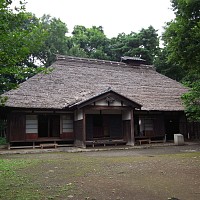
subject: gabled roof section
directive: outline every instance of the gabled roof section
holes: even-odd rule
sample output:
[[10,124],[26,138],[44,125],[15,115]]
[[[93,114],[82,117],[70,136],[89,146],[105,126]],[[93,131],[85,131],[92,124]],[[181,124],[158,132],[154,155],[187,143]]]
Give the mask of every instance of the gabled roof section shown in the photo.
[[72,105],[86,101],[97,95],[106,88],[110,88],[119,95],[123,96],[133,102],[136,102],[142,106],[141,110],[176,111],[183,111],[184,109],[181,100],[181,95],[188,91],[188,89],[184,87],[179,83],[167,77],[156,72],[153,66],[145,65],[141,64],[136,66],[127,64],[122,62],[118,62],[92,59],[86,58],[79,58],[64,56],[58,56],[58,60],[51,66],[52,70],[48,73],[40,73],[36,75],[19,85],[19,87],[4,94],[8,99],[5,106],[19,108],[42,109],[65,109]]
[[100,100],[108,98],[112,98],[113,100],[117,100],[122,102],[127,106],[138,109],[141,109],[142,105],[139,104],[118,93],[114,91],[110,88],[108,90],[101,93],[85,100],[74,104],[75,105],[70,105],[69,108],[77,108],[79,109],[92,104]]

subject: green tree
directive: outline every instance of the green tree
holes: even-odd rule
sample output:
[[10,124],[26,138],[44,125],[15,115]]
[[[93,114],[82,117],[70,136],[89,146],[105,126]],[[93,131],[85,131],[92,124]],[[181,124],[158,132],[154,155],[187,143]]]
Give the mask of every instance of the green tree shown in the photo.
[[114,57],[114,59],[119,61],[122,56],[134,56],[139,57],[146,60],[147,64],[153,64],[156,55],[158,54],[159,50],[159,40],[157,32],[152,26],[150,26],[146,29],[142,29],[139,33],[132,32],[129,34],[122,33],[117,36],[116,38],[112,38],[111,41],[111,53]]
[[169,55],[166,47],[165,47],[161,49],[154,61],[154,65],[157,71],[162,74],[177,81],[182,81],[184,77],[186,77],[187,72],[179,65],[172,62],[168,60],[168,57]]
[[158,55],[160,49],[159,48],[159,38],[157,32],[153,27],[154,26],[150,26],[146,29],[141,29],[141,31],[139,33],[140,49],[141,53],[141,57],[147,61],[148,62],[146,63],[153,64],[154,61],[156,56]]
[[183,98],[186,108],[186,113],[188,118],[192,121],[200,121],[200,81],[196,81],[187,85],[191,87],[191,89],[188,93],[184,94],[182,98]]
[[[35,68],[31,68],[25,65],[25,61],[30,57],[32,51],[38,48],[39,45],[41,45],[41,39],[43,35],[36,25],[37,21],[36,17],[30,13],[26,13],[24,9],[24,5],[20,0],[20,6],[13,11],[10,7],[13,1],[1,0],[0,7],[0,75],[1,73],[0,80],[0,94],[17,86],[17,84],[36,73],[37,70]],[[38,35],[38,37],[35,36]]]
[[[83,26],[78,25],[76,26],[75,26],[73,31],[72,33],[71,42],[71,46],[69,49],[69,54],[71,54],[76,48],[76,53],[75,55],[93,58],[100,59],[110,59],[108,55],[109,40],[104,33],[104,32],[101,26],[98,27],[94,26],[91,28],[87,28]],[[71,50],[72,48],[73,50],[73,51]]]
[[54,55],[59,54],[66,54],[66,53],[68,49],[67,43],[68,37],[67,39],[66,33],[68,33],[68,30],[66,24],[59,19],[55,18],[53,18],[49,15],[43,15],[41,19],[39,20],[38,29],[45,33],[45,37],[43,39],[43,43],[39,48],[32,52],[32,58],[35,60],[40,61],[40,64],[44,65],[46,67],[50,66],[55,60],[56,56]]
[[200,108],[199,104],[200,100],[200,66],[200,47],[199,43],[200,39],[200,1],[196,0],[172,0],[172,6],[175,13],[175,19],[168,24],[164,33],[163,37],[168,54],[167,56],[167,60],[175,65],[180,67],[188,73],[183,80],[186,80],[188,84],[192,89],[189,93],[183,96],[183,98],[186,108],[186,113],[191,120],[195,120],[200,121]]
[[174,20],[169,23],[163,36],[166,45],[169,53],[168,59],[174,63],[179,65],[188,70],[199,70],[200,62],[200,47],[199,43],[200,35],[200,1],[196,0],[172,0],[172,5],[176,16]]

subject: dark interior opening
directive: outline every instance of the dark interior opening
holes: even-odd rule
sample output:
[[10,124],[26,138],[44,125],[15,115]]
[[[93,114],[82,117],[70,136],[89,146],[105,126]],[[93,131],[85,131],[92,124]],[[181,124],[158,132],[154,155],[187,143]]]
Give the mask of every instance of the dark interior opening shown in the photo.
[[39,115],[38,118],[38,137],[59,137],[60,135],[60,116],[58,115]]
[[38,118],[38,137],[48,137],[48,117],[45,115],[39,115]]
[[100,114],[88,114],[90,115],[86,115],[86,138],[87,140],[94,139],[98,139],[107,138],[112,139],[116,138],[119,139],[123,138],[122,123],[122,116],[117,114],[104,114],[106,115]]
[[103,123],[103,119],[102,115],[94,115],[93,120],[93,137],[95,138],[99,138],[104,137],[104,130]]
[[172,119],[169,118],[165,119],[165,132],[167,135],[167,140],[173,140],[174,138],[174,134],[178,134],[180,132],[179,127],[179,120],[177,119]]

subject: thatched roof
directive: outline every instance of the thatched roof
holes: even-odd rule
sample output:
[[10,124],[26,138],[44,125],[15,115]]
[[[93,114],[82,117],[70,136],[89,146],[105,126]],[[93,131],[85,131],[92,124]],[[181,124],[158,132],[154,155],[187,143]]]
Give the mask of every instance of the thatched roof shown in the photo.
[[101,93],[109,88],[127,98],[142,105],[142,110],[180,111],[184,109],[180,99],[181,95],[187,91],[181,84],[156,72],[153,67],[145,65],[133,66],[120,62],[115,62],[82,58],[78,58],[63,56],[58,56],[57,61],[50,67],[54,70],[46,74],[42,73],[36,75],[19,85],[19,88],[10,91],[4,94],[4,95],[8,96],[8,100],[5,105],[9,107],[28,108],[43,108],[62,109],[79,102],[85,101]]

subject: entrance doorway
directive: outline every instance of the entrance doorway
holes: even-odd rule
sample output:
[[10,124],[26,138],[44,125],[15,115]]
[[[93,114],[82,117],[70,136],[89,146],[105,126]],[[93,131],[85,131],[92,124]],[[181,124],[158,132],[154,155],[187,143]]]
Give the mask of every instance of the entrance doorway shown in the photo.
[[38,118],[38,137],[59,137],[60,135],[60,116],[58,115],[39,115]]
[[89,114],[87,115],[86,116],[86,138],[87,140],[94,139],[101,139],[106,138],[111,139],[116,138],[121,139],[123,138],[122,125],[122,116],[118,114],[99,114],[101,115],[95,114]]
[[174,134],[178,134],[179,132],[179,120],[177,119],[171,119],[167,118],[166,120],[165,118],[165,132],[167,136],[167,140],[173,140],[174,138]]
[[108,118],[104,116],[103,118],[103,115],[94,115],[93,120],[93,137],[96,138],[105,138],[110,136],[109,125],[109,118]]

